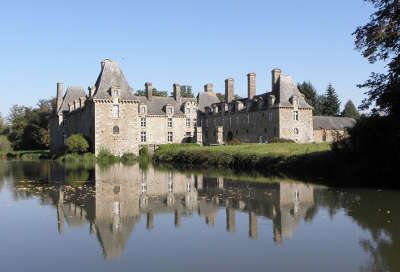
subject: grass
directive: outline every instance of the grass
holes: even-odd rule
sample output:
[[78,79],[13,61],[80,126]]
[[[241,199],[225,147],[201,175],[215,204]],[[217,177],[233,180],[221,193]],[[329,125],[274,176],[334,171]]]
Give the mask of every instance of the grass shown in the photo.
[[249,172],[256,171],[266,175],[286,176],[298,178],[313,178],[330,175],[331,170],[327,164],[332,164],[334,154],[331,150],[331,145],[326,143],[318,144],[275,143],[273,144],[248,144],[229,146],[230,145],[218,146],[201,146],[194,144],[172,145],[163,145],[154,153],[154,161],[158,163],[169,163],[181,166],[183,165],[221,169],[231,169]]
[[296,143],[275,143],[273,144],[251,144],[231,145],[209,146],[202,146],[194,144],[185,144],[165,145],[161,146],[159,152],[164,152],[168,151],[177,152],[181,151],[190,152],[206,152],[210,154],[214,153],[216,154],[221,153],[230,154],[235,155],[233,154],[262,155],[260,156],[267,155],[273,157],[277,157],[282,156],[286,157],[307,154],[316,152],[331,151],[331,145],[327,143],[298,144]]
[[12,151],[2,155],[1,157],[4,159],[8,159],[23,160],[28,161],[35,160],[48,159],[50,158],[50,154],[49,150],[20,150],[18,151]]

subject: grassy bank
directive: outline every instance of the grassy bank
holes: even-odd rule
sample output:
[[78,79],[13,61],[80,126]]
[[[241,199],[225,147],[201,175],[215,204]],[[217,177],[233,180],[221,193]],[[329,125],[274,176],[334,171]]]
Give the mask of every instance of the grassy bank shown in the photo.
[[22,150],[20,151],[13,151],[5,153],[0,153],[0,157],[1,159],[20,160],[26,160],[24,161],[34,160],[49,159],[50,155],[49,150]]
[[154,153],[154,161],[160,163],[167,163],[177,165],[185,165],[188,167],[203,167],[215,169],[223,169],[227,168],[239,171],[251,172],[255,171],[267,176],[273,176],[288,177],[296,179],[307,179],[332,185],[358,185],[359,181],[351,176],[352,171],[346,171],[351,168],[350,163],[335,152],[333,152],[330,144],[306,144],[284,143],[277,143],[275,144],[252,144],[229,146],[210,146],[188,145],[163,145]]

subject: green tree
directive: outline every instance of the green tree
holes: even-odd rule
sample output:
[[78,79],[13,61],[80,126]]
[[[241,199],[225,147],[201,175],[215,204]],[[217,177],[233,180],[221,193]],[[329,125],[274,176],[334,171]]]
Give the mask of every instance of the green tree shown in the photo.
[[[152,95],[155,96],[167,97],[168,96],[168,92],[166,91],[160,91],[155,88],[153,88],[152,91]],[[136,96],[146,96],[146,91],[144,90],[137,90],[135,93]]]
[[6,136],[2,135],[0,135],[0,154],[3,153],[3,154],[8,152],[12,150],[11,145],[11,144],[7,138]]
[[340,101],[336,92],[332,84],[329,84],[327,88],[326,93],[324,97],[321,102],[322,108],[321,110],[323,115],[335,116],[339,115],[340,105]]
[[0,112],[0,135],[7,135],[8,133],[8,126],[5,120],[2,116]]
[[360,115],[356,108],[354,104],[350,99],[345,105],[344,110],[342,112],[342,116],[347,117],[353,118],[355,119],[359,119],[360,117]]
[[364,57],[368,59],[370,63],[374,63],[378,61],[388,62],[386,73],[372,73],[367,81],[359,85],[359,87],[368,89],[366,93],[368,97],[362,101],[361,109],[367,109],[372,108],[373,113],[383,113],[400,117],[400,3],[396,0],[363,0],[373,5],[376,10],[370,17],[370,21],[363,26],[359,26],[353,34],[355,37],[355,44],[357,49],[361,51]]
[[89,148],[89,145],[87,141],[83,136],[82,134],[73,134],[67,138],[65,145],[66,145],[66,151],[69,153],[79,153],[81,154],[87,152]]
[[23,137],[22,137],[25,129],[28,123],[26,116],[30,109],[24,106],[14,105],[13,105],[10,110],[9,117],[8,115],[8,120],[10,124],[10,132],[8,137],[11,142],[14,149],[21,149],[23,146]]
[[194,97],[194,95],[192,91],[192,86],[188,85],[182,85],[181,88],[181,97],[192,98]]
[[301,93],[304,94],[306,102],[310,105],[315,108],[317,103],[317,94],[316,90],[309,80],[307,83],[306,81],[302,82],[302,83],[297,85],[298,88]]

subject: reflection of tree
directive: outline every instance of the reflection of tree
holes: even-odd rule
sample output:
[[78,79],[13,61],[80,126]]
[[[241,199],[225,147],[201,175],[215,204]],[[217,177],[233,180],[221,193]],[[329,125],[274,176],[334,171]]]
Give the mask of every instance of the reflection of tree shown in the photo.
[[398,204],[398,192],[378,192],[375,190],[364,190],[341,192],[337,192],[334,190],[322,190],[319,195],[317,204],[325,206],[330,210],[335,210],[339,208],[344,208],[348,215],[355,220],[358,225],[371,234],[372,240],[364,240],[360,241],[360,246],[370,255],[371,261],[361,270],[368,271],[384,270],[391,271],[400,271],[400,261],[398,255],[400,251],[400,222],[397,220],[400,213],[400,208]]

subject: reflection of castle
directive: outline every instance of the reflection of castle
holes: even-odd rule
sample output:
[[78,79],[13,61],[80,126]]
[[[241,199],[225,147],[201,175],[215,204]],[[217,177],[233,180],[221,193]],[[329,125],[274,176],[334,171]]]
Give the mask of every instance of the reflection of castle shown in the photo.
[[290,238],[299,221],[305,217],[306,213],[313,205],[313,187],[302,184],[292,183],[253,184],[221,178],[210,178],[200,175],[189,174],[167,171],[159,171],[153,168],[142,170],[137,165],[127,166],[116,164],[105,170],[96,167],[95,173],[96,179],[96,184],[91,195],[86,193],[86,197],[78,196],[79,192],[66,188],[69,186],[60,186],[57,199],[59,231],[63,231],[64,218],[68,225],[73,226],[82,225],[89,220],[91,232],[96,234],[103,249],[104,257],[108,259],[119,257],[122,253],[126,243],[142,214],[146,216],[146,225],[149,230],[155,228],[154,219],[158,214],[165,213],[174,214],[175,227],[180,227],[182,216],[189,216],[196,212],[205,219],[206,224],[213,226],[219,210],[224,207],[226,211],[226,228],[228,232],[235,232],[235,212],[239,211],[248,213],[249,223],[249,237],[254,239],[258,237],[257,217],[262,216],[272,219],[274,225],[273,229],[275,241],[281,242],[283,238]]

